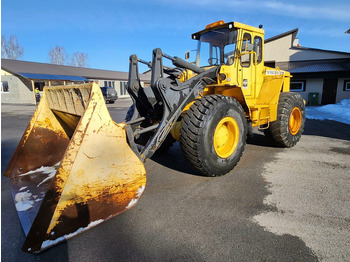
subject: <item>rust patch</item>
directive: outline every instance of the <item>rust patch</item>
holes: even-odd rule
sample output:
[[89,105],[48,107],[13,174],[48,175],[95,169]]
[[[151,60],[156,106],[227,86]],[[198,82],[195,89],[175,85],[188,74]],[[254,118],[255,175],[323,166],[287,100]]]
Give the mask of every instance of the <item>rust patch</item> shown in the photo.
[[12,164],[11,169],[6,171],[10,177],[14,177],[28,172],[29,171],[34,170],[42,166],[52,166],[61,161],[69,142],[69,140],[64,133],[54,131],[49,129],[38,127],[34,127],[32,131],[28,136],[26,140],[20,144],[18,146],[12,158],[14,162]]
[[47,233],[45,240],[54,240],[60,237],[71,234],[77,231],[81,228],[86,228],[91,222],[101,220],[105,221],[129,209],[128,206],[131,201],[135,200],[134,205],[141,196],[138,192],[138,190],[134,191],[124,187],[118,193],[112,194],[108,192],[108,187],[105,187],[106,192],[102,192],[99,196],[90,198],[82,202],[76,202],[66,207],[62,211],[58,221],[54,228]]

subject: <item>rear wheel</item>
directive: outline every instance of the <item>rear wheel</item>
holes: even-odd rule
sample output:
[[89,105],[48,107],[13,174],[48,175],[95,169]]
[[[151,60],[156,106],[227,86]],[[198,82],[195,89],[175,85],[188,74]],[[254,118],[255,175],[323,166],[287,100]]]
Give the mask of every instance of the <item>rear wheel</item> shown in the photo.
[[197,100],[189,109],[183,120],[180,139],[180,145],[185,157],[197,171],[206,176],[218,176],[223,175],[232,170],[241,158],[246,143],[247,129],[247,123],[241,106],[238,101],[230,97],[219,95],[210,95]]
[[265,135],[273,145],[284,147],[292,147],[299,141],[301,136],[304,129],[305,119],[305,107],[304,102],[300,94],[294,93],[281,93],[279,100],[277,116],[277,121],[271,122],[269,128],[265,130]]

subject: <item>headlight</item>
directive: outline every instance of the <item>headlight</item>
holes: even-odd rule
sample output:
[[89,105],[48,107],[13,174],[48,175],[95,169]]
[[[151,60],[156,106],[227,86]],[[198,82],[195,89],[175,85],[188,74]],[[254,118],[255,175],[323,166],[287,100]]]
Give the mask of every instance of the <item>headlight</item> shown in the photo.
[[226,78],[226,74],[222,73],[220,73],[219,76],[220,81],[224,81]]

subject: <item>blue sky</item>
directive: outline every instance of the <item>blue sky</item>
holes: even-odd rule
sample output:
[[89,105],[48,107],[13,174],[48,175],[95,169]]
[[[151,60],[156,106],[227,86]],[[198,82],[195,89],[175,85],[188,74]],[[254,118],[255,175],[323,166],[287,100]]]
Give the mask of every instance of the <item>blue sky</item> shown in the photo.
[[145,1],[127,0],[106,0],[92,1],[88,0],[72,1],[63,0],[57,1],[48,0],[44,1],[34,0],[1,0],[1,34],[5,36],[16,35],[20,44],[24,49],[22,60],[48,63],[48,51],[57,45],[64,47],[67,53],[71,55],[75,52],[83,52],[88,54],[88,61],[89,67],[93,68],[122,71],[128,71],[128,62],[130,54],[137,54],[139,58],[150,61],[153,49],[159,47],[167,54],[182,57],[186,51],[196,48],[196,43],[191,38],[191,34],[204,28],[207,24],[220,20],[227,22],[235,21],[255,26],[263,24],[266,38],[294,29],[299,28],[298,36],[301,46],[346,52],[350,52],[350,34],[343,33],[350,28],[350,0],[344,0],[296,0],[292,1],[276,0],[192,0],[149,0]]

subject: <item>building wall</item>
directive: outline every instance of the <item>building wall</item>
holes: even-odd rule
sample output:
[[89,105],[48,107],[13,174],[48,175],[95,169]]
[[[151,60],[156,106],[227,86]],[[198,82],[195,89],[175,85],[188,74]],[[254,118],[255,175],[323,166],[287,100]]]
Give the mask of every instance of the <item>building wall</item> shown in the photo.
[[109,86],[110,86],[114,87],[118,94],[118,97],[121,98],[128,98],[130,97],[127,91],[126,90],[126,85],[127,81],[117,80],[97,80],[91,79],[89,80],[96,81],[100,87]]
[[339,78],[338,80],[337,95],[336,99],[336,103],[339,103],[341,100],[346,99],[350,99],[350,91],[345,91],[344,89],[344,85],[345,81],[350,81],[350,77],[348,78]]
[[297,47],[292,45],[292,34],[286,36],[267,43],[265,43],[265,61],[288,62],[298,61],[313,60],[334,59],[349,58],[349,55],[340,53],[333,52],[329,52],[322,50],[322,51],[311,49]]
[[323,87],[323,80],[322,78],[308,79],[303,79],[301,78],[295,79],[293,77],[291,81],[305,81],[305,90],[301,92],[301,91],[296,92],[298,93],[302,96],[306,103],[306,105],[309,105],[310,103],[309,98],[309,94],[312,93],[318,95],[318,104],[321,104]]
[[265,61],[273,61],[280,62],[289,61],[290,57],[290,50],[292,39],[292,35],[288,35],[288,36],[266,43],[265,42],[264,49],[265,53],[264,58]]
[[23,78],[21,78],[10,73],[4,70],[1,70],[1,82],[6,81],[8,84],[8,92],[1,92],[1,103],[14,103],[25,104],[27,103],[34,104],[34,96],[32,90],[31,82],[30,81]]
[[[302,92],[298,91],[299,94],[301,94],[306,103],[306,105],[310,105],[309,97],[309,93],[313,93],[318,95],[318,102],[319,106],[322,102],[322,98],[323,88],[324,79],[322,78],[313,78],[311,79],[292,79],[292,81],[305,81],[305,91]],[[346,81],[350,81],[350,77],[348,78],[339,78],[338,81],[337,88],[336,103],[340,102],[344,99],[350,99],[350,91],[345,91],[344,88],[344,82]]]
[[[27,79],[17,75],[15,75],[2,69],[1,72],[1,81],[5,81],[8,83],[8,87],[9,91],[7,92],[1,92],[1,103],[35,104],[35,99],[32,90],[32,85],[31,81]],[[105,86],[106,82],[107,81],[107,86],[114,86],[117,92],[119,98],[128,98],[130,97],[126,91],[126,87],[127,81],[107,80],[95,80],[91,79],[93,81],[97,81],[101,87]],[[50,81],[50,86],[64,85],[64,81]],[[66,80],[66,85],[75,84]],[[45,85],[49,87],[49,82],[45,80]]]
[[321,79],[307,79],[306,81],[306,85],[305,92],[304,96],[303,96],[307,104],[310,104],[309,98],[309,94],[311,93],[318,94],[318,104],[321,104],[322,99],[323,85],[323,79],[319,78]]
[[[274,61],[276,66],[288,71],[293,68],[316,64],[318,60],[328,60],[349,58],[350,54],[330,51],[320,50],[309,48],[305,48],[293,45],[292,42],[293,38],[293,34],[290,34],[274,40],[265,44],[265,61],[271,62]],[[324,78],[330,77],[328,72],[324,72],[324,75],[311,76],[308,78],[302,79],[297,76],[293,77],[290,81],[295,81],[300,80],[305,81],[305,90],[301,92],[298,91],[306,102],[307,105],[310,104],[309,97],[310,92],[316,95],[311,97],[312,101],[318,94],[318,104],[322,104],[322,96],[323,92]],[[348,79],[342,78],[338,78],[336,101],[334,102],[338,103],[344,99],[350,99],[350,91],[344,91],[344,80],[350,80],[350,76]],[[297,45],[297,42],[293,43]]]
[[303,49],[295,47],[295,48],[290,49],[289,53],[291,62],[295,61],[316,60],[336,59],[349,58],[350,56],[348,55],[343,54],[334,52],[321,51],[309,49]]

